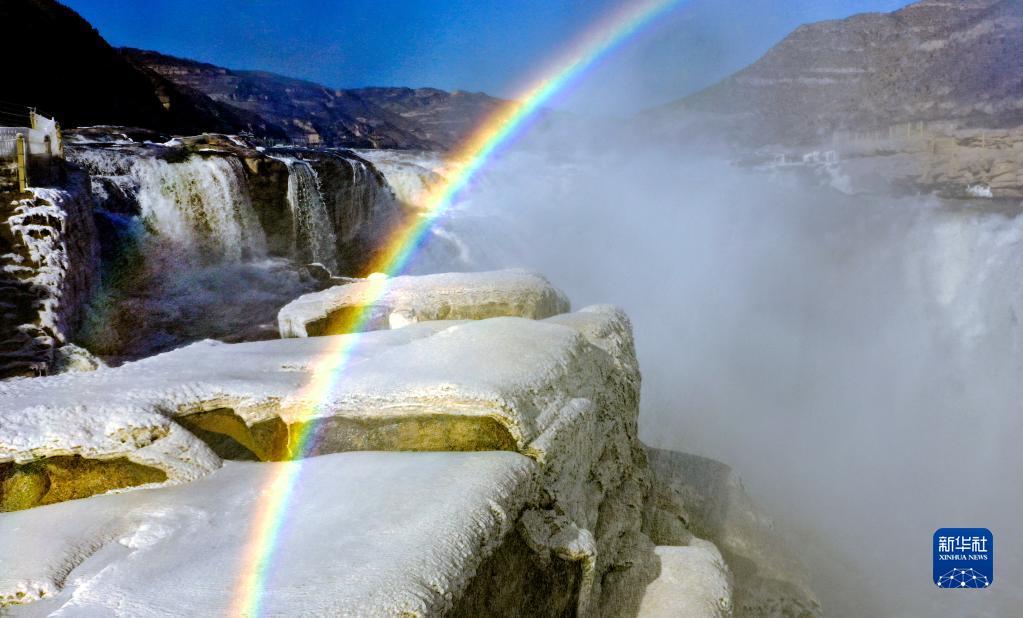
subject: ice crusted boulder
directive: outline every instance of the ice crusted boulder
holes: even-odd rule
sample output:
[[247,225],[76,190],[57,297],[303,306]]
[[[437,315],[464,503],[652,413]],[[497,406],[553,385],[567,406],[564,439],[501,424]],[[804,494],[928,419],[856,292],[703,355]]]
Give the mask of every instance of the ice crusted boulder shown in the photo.
[[685,545],[694,541],[694,535],[713,541],[720,550],[734,577],[734,612],[736,616],[821,616],[821,606],[809,585],[809,575],[773,528],[770,519],[759,510],[746,493],[738,476],[729,466],[700,456],[665,450],[649,448],[647,452],[654,485],[646,508],[646,531],[657,545]]
[[[272,498],[275,480],[297,474],[300,480],[287,505],[287,528],[271,551],[272,575],[265,579],[259,614],[270,616],[474,616],[481,600],[490,603],[488,614],[515,615],[514,607],[498,604],[535,598],[536,603],[553,603],[541,611],[556,616],[571,609],[579,570],[569,565],[544,579],[514,532],[515,520],[536,494],[535,462],[516,453],[362,453],[332,455],[295,462],[264,464],[230,462],[220,471],[189,485],[97,497],[37,510],[0,514],[0,527],[18,534],[0,534],[0,604],[29,603],[33,615],[57,613],[92,616],[196,616],[237,615],[252,608],[245,568],[268,539],[258,537],[258,515]],[[17,605],[7,610],[19,616]]]
[[55,350],[53,368],[53,373],[88,372],[106,368],[106,363],[86,349],[72,343],[69,343]]
[[521,270],[470,273],[450,273],[421,276],[401,276],[388,279],[367,279],[305,295],[282,308],[278,317],[281,337],[305,337],[345,333],[350,329],[352,316],[370,306],[366,329],[373,330],[399,328],[414,322],[437,320],[477,320],[501,316],[511,316],[540,319],[569,311],[569,302],[563,293],[555,288],[541,275]]
[[[631,615],[638,609],[639,594],[658,572],[652,543],[642,531],[643,507],[649,486],[644,450],[636,438],[640,380],[628,318],[615,308],[599,306],[545,320],[504,317],[468,322],[422,322],[399,330],[237,344],[201,343],[113,369],[12,382],[0,390],[0,417],[35,419],[42,428],[63,414],[94,420],[121,414],[126,419],[158,417],[199,437],[222,457],[233,459],[285,459],[301,455],[324,455],[344,451],[509,451],[528,463],[536,489],[526,509],[509,517],[507,531],[499,544],[467,545],[460,565],[471,580],[460,595],[451,590],[452,611],[478,616],[495,602],[545,615],[561,614],[566,608],[584,615]],[[405,541],[381,537],[373,546],[380,552],[399,551]],[[296,451],[298,435],[315,434],[310,450]],[[230,541],[209,544],[229,548]]]

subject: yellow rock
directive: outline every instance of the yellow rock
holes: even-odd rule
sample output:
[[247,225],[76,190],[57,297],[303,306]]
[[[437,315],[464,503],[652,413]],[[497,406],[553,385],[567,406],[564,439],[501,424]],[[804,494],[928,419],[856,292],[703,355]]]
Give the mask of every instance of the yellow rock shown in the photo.
[[0,465],[0,512],[20,510],[100,494],[111,490],[167,481],[167,474],[162,470],[132,462],[125,458],[103,460],[87,459],[77,455],[51,457],[24,464],[6,463]]

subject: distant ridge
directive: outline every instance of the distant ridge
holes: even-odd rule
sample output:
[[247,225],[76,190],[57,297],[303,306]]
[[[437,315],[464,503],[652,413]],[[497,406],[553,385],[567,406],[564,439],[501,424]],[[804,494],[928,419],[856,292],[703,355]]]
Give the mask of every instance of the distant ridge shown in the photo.
[[371,148],[448,149],[460,140],[502,101],[481,93],[473,94],[426,88],[369,88],[349,90],[333,89],[315,83],[261,71],[233,70],[149,51],[126,48],[122,50],[126,57],[181,87],[204,94],[217,103],[264,119],[267,123],[282,128],[290,141],[304,144]]
[[649,116],[668,122],[685,112],[700,112],[718,118],[739,140],[756,143],[811,143],[830,137],[834,131],[883,129],[904,122],[949,120],[965,126],[999,128],[1023,123],[1023,0],[923,0],[889,14],[873,13],[856,15],[842,20],[825,21],[801,26],[751,66],[701,92],[651,112]]
[[28,122],[28,107],[55,117],[66,128],[99,125],[138,127],[166,134],[191,135],[207,132],[248,133],[274,141],[322,146],[444,150],[458,142],[503,101],[480,93],[447,92],[428,88],[370,88],[342,91],[306,81],[260,71],[236,71],[150,51],[112,48],[80,14],[54,0],[0,0],[0,23],[8,26],[5,44],[9,52],[0,86],[0,125],[21,126]]

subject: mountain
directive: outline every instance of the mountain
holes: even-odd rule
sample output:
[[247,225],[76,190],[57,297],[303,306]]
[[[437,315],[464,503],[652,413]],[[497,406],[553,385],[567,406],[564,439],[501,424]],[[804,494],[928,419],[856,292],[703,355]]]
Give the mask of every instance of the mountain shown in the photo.
[[0,4],[0,23],[8,24],[5,45],[9,52],[3,78],[0,83],[0,124],[19,126],[28,122],[24,107],[35,107],[42,113],[56,117],[65,127],[104,124],[128,125],[175,133],[194,133],[204,131],[239,132],[249,130],[265,134],[283,133],[251,114],[220,104],[199,92],[180,87],[156,73],[133,63],[106,42],[90,24],[72,10],[52,0],[3,0]]
[[234,70],[145,50],[123,49],[126,57],[182,87],[205,94],[217,103],[261,117],[269,123],[283,128],[290,141],[304,144],[371,148],[446,149],[454,145],[503,101],[483,94],[451,93],[436,89],[380,88],[341,90],[268,72]]
[[413,123],[417,134],[429,140],[449,147],[454,145],[476,127],[490,114],[506,101],[481,93],[469,93],[461,91],[448,92],[432,88],[365,88],[352,91],[362,98]]
[[1023,0],[925,0],[888,14],[871,13],[801,26],[752,65],[708,89],[653,111],[650,115],[663,121],[682,117],[685,112],[699,112],[723,122],[736,138],[751,143],[810,143],[830,138],[835,131],[876,131],[912,121],[949,121],[963,127],[1005,128],[1023,122]]
[[0,22],[11,25],[5,42],[12,51],[0,87],[0,125],[21,126],[28,124],[28,107],[55,118],[65,127],[112,125],[136,127],[174,134],[223,133],[248,132],[271,141],[330,146],[440,150],[452,147],[504,101],[479,93],[446,92],[438,89],[383,88],[341,90],[262,71],[237,71],[148,51],[112,48],[78,13],[53,0],[1,0]]

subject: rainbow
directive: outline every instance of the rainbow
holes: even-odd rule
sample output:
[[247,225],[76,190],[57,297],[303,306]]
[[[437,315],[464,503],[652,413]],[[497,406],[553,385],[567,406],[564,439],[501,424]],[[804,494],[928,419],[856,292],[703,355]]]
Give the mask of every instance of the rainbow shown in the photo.
[[[468,184],[499,150],[523,131],[539,109],[578,78],[638,32],[675,8],[683,0],[637,0],[628,2],[590,29],[515,100],[500,107],[463,143],[449,157],[450,168],[445,182],[433,188],[420,205],[421,216],[392,233],[372,261],[369,271],[383,274],[369,278],[372,288],[369,298],[380,299],[387,289],[387,277],[402,273],[427,236],[434,222],[443,215]],[[231,615],[255,617],[261,614],[263,597],[289,504],[301,472],[301,462],[275,466],[272,476],[262,488],[250,535],[243,552],[241,574],[232,596]],[[368,306],[349,318],[344,331],[354,334],[334,338],[330,348],[315,363],[310,380],[297,395],[299,401],[323,402],[342,375],[370,315],[372,308]],[[317,422],[302,423],[303,429],[293,438],[292,457],[301,460],[317,443]],[[308,408],[308,419],[318,418],[321,404],[316,402]]]

